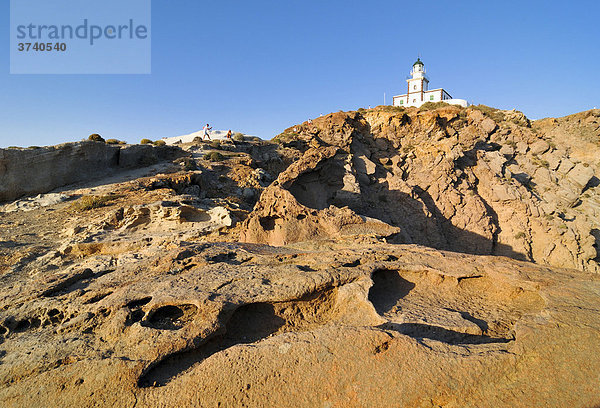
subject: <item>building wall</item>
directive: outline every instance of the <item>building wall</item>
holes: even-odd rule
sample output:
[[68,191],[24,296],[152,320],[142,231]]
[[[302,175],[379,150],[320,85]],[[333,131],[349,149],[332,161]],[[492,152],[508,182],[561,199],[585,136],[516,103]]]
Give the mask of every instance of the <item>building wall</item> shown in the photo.
[[393,106],[415,107],[419,107],[428,102],[442,102],[458,105],[465,107],[468,105],[467,101],[462,99],[454,99],[446,92],[442,90],[434,90],[430,91],[424,92],[423,97],[423,101],[421,101],[420,93],[416,94],[410,94],[410,99],[407,100],[407,95],[402,95],[393,97]]
[[411,93],[407,95],[403,95],[394,97],[393,102],[394,106],[420,106],[426,102],[438,102],[443,100],[443,98],[449,99],[449,95],[444,91],[440,89],[428,91],[423,92],[423,98],[421,101],[421,94],[418,90],[413,92],[419,92],[412,94],[413,90],[411,88]]
[[427,91],[428,89],[428,81],[427,81],[423,79],[410,79],[412,80],[408,80],[408,85],[410,94],[411,93],[416,92]]

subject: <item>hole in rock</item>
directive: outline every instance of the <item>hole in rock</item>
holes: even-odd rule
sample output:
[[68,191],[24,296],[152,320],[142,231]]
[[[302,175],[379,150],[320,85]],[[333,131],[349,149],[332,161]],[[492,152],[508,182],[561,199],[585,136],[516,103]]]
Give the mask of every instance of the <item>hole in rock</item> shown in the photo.
[[47,313],[51,323],[56,324],[60,322],[64,317],[63,313],[61,312],[57,309],[49,309]]
[[24,319],[17,322],[14,328],[15,333],[16,332],[20,332],[24,331],[28,329],[30,325],[30,323],[28,320]]
[[53,297],[58,295],[63,294],[75,288],[74,286],[82,281],[92,278],[94,274],[92,270],[87,268],[81,272],[67,278],[42,293],[42,296],[47,297]]
[[33,319],[24,319],[17,322],[14,329],[15,332],[23,332],[29,329],[32,329],[40,326],[41,322],[40,320],[36,318],[31,318]]
[[398,271],[394,270],[381,269],[375,271],[372,275],[373,285],[369,292],[368,298],[380,315],[383,315],[391,310],[399,300],[406,296],[415,286],[415,284],[401,277]]
[[240,263],[235,261],[236,257],[236,253],[234,252],[224,252],[211,256],[207,257],[206,260],[211,263],[229,263],[238,264]]
[[181,218],[186,221],[191,222],[207,222],[211,220],[211,216],[207,212],[190,207],[185,207],[181,207]]
[[125,325],[129,326],[136,322],[138,322],[142,320],[145,314],[141,309],[138,309],[133,311],[127,316],[126,320]]
[[109,292],[97,294],[85,302],[85,304],[91,304],[96,303],[113,293],[114,292],[110,291]]
[[157,363],[141,376],[138,383],[139,387],[160,386],[165,385],[175,377],[211,356],[238,344],[247,344],[257,342],[271,335],[292,331],[300,331],[312,329],[327,323],[331,319],[335,312],[334,308],[337,295],[337,289],[333,288],[309,294],[299,299],[285,302],[265,303],[257,303],[241,306],[231,315],[225,326],[225,330],[215,335],[193,349],[174,353]]
[[267,216],[269,217],[261,217],[260,216],[259,221],[261,225],[264,230],[269,231],[274,230],[275,226],[275,220],[279,217],[273,217]]
[[356,259],[356,260],[342,264],[343,267],[356,267],[360,265],[361,263],[360,259]]
[[176,256],[175,260],[183,260],[191,257],[195,255],[194,251],[193,251],[189,249],[184,249]]
[[52,309],[47,312],[47,313],[49,317],[53,317],[59,315],[60,313],[58,309]]
[[191,321],[196,313],[198,308],[194,305],[190,304],[185,304],[181,305],[169,305],[161,307],[152,312],[148,319],[147,324],[149,326],[157,329],[170,330],[176,330],[181,328]]
[[337,197],[338,193],[343,187],[343,180],[346,170],[341,162],[334,160],[328,160],[318,166],[314,171],[305,173],[299,176],[289,187],[289,191],[297,200],[301,204],[307,207],[319,210],[326,209],[330,204],[335,204],[341,207],[343,203],[337,203]]
[[128,308],[133,309],[143,306],[150,302],[152,299],[152,297],[146,297],[139,299],[128,302],[126,305]]

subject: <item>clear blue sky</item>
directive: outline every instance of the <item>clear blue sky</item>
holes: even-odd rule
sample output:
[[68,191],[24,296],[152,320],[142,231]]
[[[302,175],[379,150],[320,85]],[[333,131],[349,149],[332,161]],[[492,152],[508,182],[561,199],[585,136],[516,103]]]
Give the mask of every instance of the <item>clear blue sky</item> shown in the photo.
[[384,91],[388,96],[404,93],[408,71],[420,52],[433,88],[444,87],[455,97],[500,108],[521,110],[531,118],[561,116],[600,106],[600,26],[598,1],[371,1],[243,1],[153,0],[152,5],[152,75],[9,75],[9,2],[1,2],[0,49],[0,145],[45,145],[82,139],[95,132],[106,137],[136,142],[143,138],[155,139],[194,132],[208,122],[216,129],[229,129],[270,138],[285,128],[320,114],[382,104]]

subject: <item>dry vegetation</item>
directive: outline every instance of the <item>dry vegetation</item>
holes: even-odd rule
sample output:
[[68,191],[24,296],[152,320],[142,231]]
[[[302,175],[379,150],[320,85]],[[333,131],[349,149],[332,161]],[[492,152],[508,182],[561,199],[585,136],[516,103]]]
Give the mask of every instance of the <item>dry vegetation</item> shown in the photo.
[[86,196],[82,197],[73,203],[71,205],[69,208],[71,211],[78,212],[88,211],[89,210],[102,207],[106,205],[110,202],[121,197],[118,195],[105,195],[103,196]]

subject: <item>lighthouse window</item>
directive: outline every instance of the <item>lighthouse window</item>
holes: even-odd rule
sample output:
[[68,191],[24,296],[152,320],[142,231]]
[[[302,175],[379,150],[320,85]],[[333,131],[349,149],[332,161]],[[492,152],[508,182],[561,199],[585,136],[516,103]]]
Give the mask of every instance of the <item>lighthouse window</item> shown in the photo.
[[402,105],[404,101],[402,100],[400,100],[400,104]]
[[434,99],[434,95],[430,95],[430,100],[433,101]]
[[413,89],[416,90],[417,88],[417,87],[415,84]]

